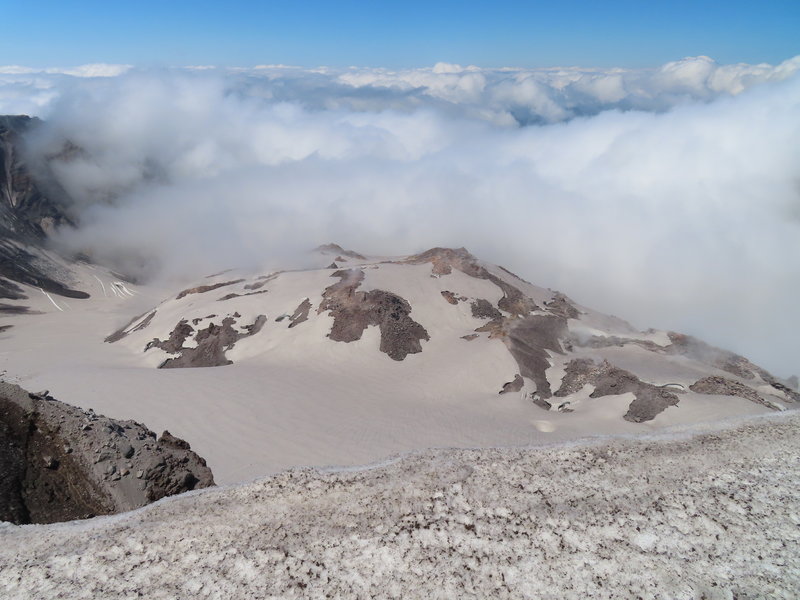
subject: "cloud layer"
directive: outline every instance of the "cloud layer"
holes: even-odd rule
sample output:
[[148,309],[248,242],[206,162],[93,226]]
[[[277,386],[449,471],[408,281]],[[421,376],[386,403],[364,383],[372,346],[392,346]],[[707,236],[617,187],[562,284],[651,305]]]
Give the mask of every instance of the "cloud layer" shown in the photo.
[[785,376],[800,370],[795,332],[800,326],[795,306],[800,284],[800,142],[800,57],[777,65],[719,65],[701,56],[642,71],[570,69],[530,70],[487,70],[449,65],[399,72],[374,69],[308,70],[276,66],[224,71],[197,68],[150,71],[95,66],[78,74],[0,71],[0,111],[40,113],[48,122],[31,145],[38,155],[59,153],[67,139],[79,148],[54,163],[54,174],[75,199],[80,229],[62,232],[61,243],[127,268],[164,277],[196,276],[233,265],[260,266],[329,240],[373,253],[407,253],[435,245],[462,245],[541,284],[562,289],[581,303],[631,319],[638,325],[679,329],[745,354]]

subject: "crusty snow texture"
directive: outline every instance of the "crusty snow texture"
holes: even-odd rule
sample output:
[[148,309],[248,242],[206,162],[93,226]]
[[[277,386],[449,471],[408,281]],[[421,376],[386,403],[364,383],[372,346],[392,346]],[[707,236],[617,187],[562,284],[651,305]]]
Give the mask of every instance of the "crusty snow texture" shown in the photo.
[[426,451],[373,469],[327,472],[310,469],[290,471],[251,484],[196,493],[163,501],[126,515],[48,526],[0,526],[0,595],[4,598],[326,598],[462,598],[797,598],[800,593],[800,418],[795,413],[738,422],[726,430],[633,440],[614,440],[536,449]]

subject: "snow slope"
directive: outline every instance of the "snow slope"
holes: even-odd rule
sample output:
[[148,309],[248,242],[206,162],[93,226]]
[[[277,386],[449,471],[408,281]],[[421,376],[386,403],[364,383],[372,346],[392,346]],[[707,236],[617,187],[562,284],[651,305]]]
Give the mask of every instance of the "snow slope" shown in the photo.
[[[491,320],[473,315],[472,302],[485,299],[506,325],[520,320],[503,301],[511,285],[538,307],[530,314],[550,318],[548,303],[562,301],[578,312],[565,322],[571,351],[547,351],[546,379],[554,393],[562,384],[569,359],[608,360],[652,385],[681,384],[685,389],[703,376],[718,375],[761,386],[758,391],[778,409],[795,405],[760,378],[745,380],[690,356],[666,353],[672,339],[664,332],[639,332],[623,321],[577,305],[554,292],[521,281],[500,268],[476,261],[493,279],[475,276],[474,271],[444,268],[450,259],[457,267],[460,255],[434,255],[429,259],[362,257],[335,247],[313,254],[305,270],[256,273],[230,271],[206,278],[184,290],[129,285],[107,271],[88,265],[70,266],[74,274],[73,286],[92,294],[88,300],[63,299],[28,288],[29,300],[13,301],[39,314],[16,315],[7,321],[14,326],[0,334],[0,368],[10,380],[30,389],[50,389],[60,400],[121,419],[136,419],[157,432],[165,429],[186,440],[208,461],[218,483],[233,483],[303,465],[353,465],[371,462],[392,454],[425,448],[516,446],[543,444],[594,435],[643,433],[674,424],[771,411],[767,406],[740,397],[683,391],[678,402],[642,424],[623,419],[635,397],[629,392],[589,398],[595,387],[588,384],[563,397],[550,398],[549,411],[531,402],[538,385],[525,375],[520,391],[497,395],[505,383],[512,382],[521,370],[504,341],[489,331],[475,332]],[[330,310],[320,310],[326,289],[340,281],[336,271],[356,272],[363,276],[355,294],[382,290],[400,297],[410,305],[409,317],[428,332],[418,351],[396,361],[379,349],[382,338],[378,326],[368,325],[359,339],[343,343],[329,338],[335,320]],[[196,348],[201,329],[220,326],[226,317],[234,320],[233,332],[243,336],[224,353],[232,365],[210,368],[156,369],[176,354],[150,345],[154,338],[165,342],[182,320],[194,329],[182,348]],[[245,329],[264,315],[262,328],[250,336]],[[307,301],[310,305],[305,321],[295,315]],[[117,330],[119,340],[109,343],[102,341]],[[450,293],[455,305],[441,293]]]
[[128,514],[47,526],[0,526],[0,596],[11,599],[52,597],[85,598],[446,598],[469,597],[514,598],[797,598],[800,592],[800,416],[795,411],[630,439],[606,439],[533,449],[504,449],[424,451],[368,468],[339,471],[293,470],[246,485],[213,489],[168,499]]

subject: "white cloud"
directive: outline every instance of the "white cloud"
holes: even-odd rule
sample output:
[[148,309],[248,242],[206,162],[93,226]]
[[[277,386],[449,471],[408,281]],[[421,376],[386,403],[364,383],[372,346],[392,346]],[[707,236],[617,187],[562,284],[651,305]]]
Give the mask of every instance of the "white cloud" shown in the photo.
[[[333,240],[366,252],[407,253],[435,245],[462,245],[541,284],[560,288],[587,305],[634,319],[637,325],[680,329],[746,354],[783,375],[799,370],[794,334],[800,327],[795,306],[800,287],[800,162],[796,159],[800,129],[800,58],[777,65],[719,65],[702,56],[643,71],[616,69],[485,70],[448,65],[403,72],[377,69],[314,72],[276,67],[236,71],[132,71],[118,77],[77,79],[61,75],[44,89],[46,125],[34,147],[49,153],[69,139],[84,151],[54,168],[61,182],[75,196],[82,227],[62,235],[63,245],[92,251],[97,257],[171,276],[203,274],[235,264],[257,265],[275,256]],[[0,99],[14,86],[1,79]]]
[[0,66],[0,74],[16,75],[37,74],[57,75],[60,74],[76,77],[114,77],[122,74],[132,69],[132,65],[125,65],[101,63],[93,63],[67,68],[44,68],[40,69],[28,67],[12,65],[8,66]]

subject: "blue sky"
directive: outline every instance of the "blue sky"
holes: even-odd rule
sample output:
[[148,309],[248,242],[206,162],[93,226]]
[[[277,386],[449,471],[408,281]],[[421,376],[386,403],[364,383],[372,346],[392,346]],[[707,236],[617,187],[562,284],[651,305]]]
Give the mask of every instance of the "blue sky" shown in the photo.
[[142,66],[203,64],[248,66],[269,63],[303,65],[416,67],[442,61],[483,66],[543,66],[566,65],[638,67],[656,65],[687,56],[706,54],[721,62],[776,63],[800,53],[800,0],[686,2],[634,1],[594,2],[565,0],[548,2],[497,1],[369,2],[348,0],[328,1],[247,1],[165,0],[154,2],[0,0],[3,30],[0,40],[0,64],[17,64],[37,67],[74,65],[92,62],[128,63]]

